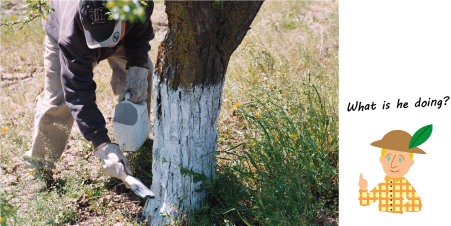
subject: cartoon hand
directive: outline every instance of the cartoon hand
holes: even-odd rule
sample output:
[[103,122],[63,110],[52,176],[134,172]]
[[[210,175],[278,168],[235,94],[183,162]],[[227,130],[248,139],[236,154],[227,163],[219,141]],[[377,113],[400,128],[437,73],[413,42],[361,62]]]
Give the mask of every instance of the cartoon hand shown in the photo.
[[360,175],[359,185],[360,189],[364,189],[367,188],[368,182],[367,184],[367,180],[364,179],[362,173]]

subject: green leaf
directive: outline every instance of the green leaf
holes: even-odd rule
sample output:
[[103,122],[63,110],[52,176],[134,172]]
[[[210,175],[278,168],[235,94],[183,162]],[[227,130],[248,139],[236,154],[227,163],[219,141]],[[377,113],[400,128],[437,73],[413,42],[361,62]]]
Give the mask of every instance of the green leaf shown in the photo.
[[420,129],[417,131],[415,133],[411,139],[409,145],[409,149],[416,147],[422,144],[431,136],[432,130],[432,124],[425,126]]

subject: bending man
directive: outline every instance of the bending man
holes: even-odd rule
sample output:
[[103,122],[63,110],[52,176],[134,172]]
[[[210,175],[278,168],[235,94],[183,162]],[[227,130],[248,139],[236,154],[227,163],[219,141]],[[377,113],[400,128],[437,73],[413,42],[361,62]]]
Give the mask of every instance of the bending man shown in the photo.
[[28,160],[33,161],[43,174],[48,183],[52,178],[52,171],[54,164],[61,156],[65,148],[69,135],[61,130],[61,126],[70,131],[75,119],[83,136],[93,144],[96,154],[102,161],[102,165],[107,175],[124,180],[125,176],[133,173],[126,158],[121,152],[118,145],[111,142],[107,132],[105,119],[96,104],[96,85],[93,79],[93,69],[100,61],[107,59],[112,70],[111,85],[114,94],[119,95],[119,101],[123,100],[125,92],[131,92],[130,102],[136,102],[146,101],[149,114],[151,98],[153,65],[148,54],[150,48],[149,41],[154,38],[153,30],[150,19],[153,9],[153,1],[148,2],[146,9],[146,21],[133,23],[109,20],[105,14],[110,11],[104,6],[105,1],[88,1],[82,0],[78,2],[68,1],[51,1],[50,6],[56,10],[48,15],[48,21],[43,20],[43,25],[46,32],[44,45],[45,49],[44,61],[45,71],[45,90],[38,97],[36,109],[32,148],[24,155]]

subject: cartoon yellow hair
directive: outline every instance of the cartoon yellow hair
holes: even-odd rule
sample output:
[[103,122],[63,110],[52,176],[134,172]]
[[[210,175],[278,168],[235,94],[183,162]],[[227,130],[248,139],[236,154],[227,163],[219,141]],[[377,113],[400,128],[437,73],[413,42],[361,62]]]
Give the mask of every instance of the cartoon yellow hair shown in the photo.
[[[386,149],[382,148],[381,152],[381,156],[383,157],[386,151]],[[410,158],[413,159],[413,153],[409,153]]]

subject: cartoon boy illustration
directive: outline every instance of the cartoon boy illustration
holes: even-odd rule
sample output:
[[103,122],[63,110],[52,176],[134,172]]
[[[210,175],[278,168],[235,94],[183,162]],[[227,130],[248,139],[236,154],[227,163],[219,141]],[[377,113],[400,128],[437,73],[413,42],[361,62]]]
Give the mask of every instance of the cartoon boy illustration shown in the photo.
[[[426,154],[421,148],[415,147],[428,139],[432,131],[432,124],[422,128],[415,133],[413,139],[409,133],[401,130],[394,130],[388,133],[381,139],[370,144],[373,146],[382,148],[380,160],[383,169],[386,174],[384,180],[380,183],[369,193],[367,188],[368,182],[364,179],[362,174],[360,174],[359,187],[359,203],[363,206],[367,206],[379,200],[379,211],[394,213],[403,214],[403,211],[412,212],[419,212],[422,208],[422,203],[418,194],[408,180],[403,177],[410,169],[414,163],[413,157],[413,153],[420,154]],[[405,196],[409,202],[403,201]]]

